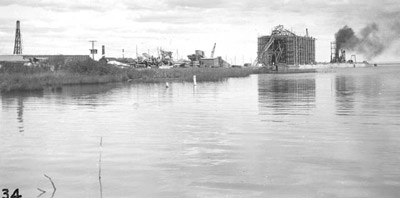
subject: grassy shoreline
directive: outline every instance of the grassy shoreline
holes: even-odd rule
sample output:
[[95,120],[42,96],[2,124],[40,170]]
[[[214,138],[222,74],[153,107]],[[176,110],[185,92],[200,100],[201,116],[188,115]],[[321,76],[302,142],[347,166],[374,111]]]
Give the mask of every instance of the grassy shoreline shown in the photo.
[[42,90],[46,88],[56,88],[67,85],[88,84],[99,84],[117,82],[125,82],[129,81],[134,82],[164,82],[172,80],[175,81],[192,81],[194,74],[198,82],[207,81],[217,81],[232,77],[246,77],[257,72],[255,68],[174,68],[165,70],[161,69],[119,69],[114,72],[104,74],[90,73],[75,73],[63,70],[55,71],[32,72],[0,73],[0,92],[25,91]]
[[87,84],[99,84],[117,82],[145,82],[192,81],[194,74],[198,82],[207,81],[218,81],[233,77],[246,77],[252,74],[259,74],[263,73],[276,74],[314,72],[303,70],[291,70],[273,71],[264,67],[258,68],[253,67],[237,68],[183,68],[161,69],[147,69],[121,68],[111,65],[104,64],[90,59],[86,61],[74,62],[68,62],[63,60],[45,64],[39,67],[29,67],[16,63],[1,63],[0,72],[0,92],[27,91],[42,90],[46,88],[59,88],[66,85]]

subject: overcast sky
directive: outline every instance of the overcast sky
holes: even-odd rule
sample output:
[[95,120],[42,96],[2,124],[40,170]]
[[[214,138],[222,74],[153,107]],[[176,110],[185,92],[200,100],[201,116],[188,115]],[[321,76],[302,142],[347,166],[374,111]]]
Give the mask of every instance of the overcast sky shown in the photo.
[[[20,20],[24,54],[89,54],[90,40],[97,40],[95,47],[100,49],[101,45],[106,45],[106,56],[121,57],[124,48],[126,57],[136,57],[136,45],[140,54],[146,52],[156,55],[157,46],[172,51],[183,57],[193,53],[197,49],[205,50],[206,55],[210,55],[214,42],[218,43],[215,54],[222,57],[230,62],[239,64],[255,59],[257,50],[257,36],[270,34],[272,28],[280,24],[300,35],[305,35],[305,29],[309,28],[309,34],[316,38],[316,55],[317,61],[329,61],[330,55],[330,42],[334,40],[334,34],[345,25],[350,26],[357,32],[369,23],[376,22],[380,27],[382,31],[391,31],[391,27],[396,27],[399,31],[400,9],[400,3],[396,0],[331,0],[327,1],[317,0],[188,0],[87,0],[83,1],[73,0],[0,0],[0,54],[9,54],[13,52],[16,20]],[[391,46],[378,60],[400,61],[400,39],[393,39]]]

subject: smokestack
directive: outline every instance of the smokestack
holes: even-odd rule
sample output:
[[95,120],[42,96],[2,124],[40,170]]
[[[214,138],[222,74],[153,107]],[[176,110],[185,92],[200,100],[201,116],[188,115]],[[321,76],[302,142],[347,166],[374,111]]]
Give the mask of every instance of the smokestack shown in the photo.
[[106,46],[102,45],[102,56],[105,57],[105,47]]
[[308,28],[306,28],[306,37],[309,37],[308,30]]

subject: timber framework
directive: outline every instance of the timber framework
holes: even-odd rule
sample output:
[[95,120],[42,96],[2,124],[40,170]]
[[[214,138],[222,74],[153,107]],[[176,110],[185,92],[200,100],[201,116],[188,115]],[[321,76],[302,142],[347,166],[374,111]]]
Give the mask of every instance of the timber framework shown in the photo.
[[275,27],[272,31],[271,35],[258,37],[258,51],[257,56],[256,63],[260,64],[264,66],[269,66],[281,64],[289,66],[295,66],[315,63],[315,38],[308,36],[308,31],[306,28],[306,36],[298,36],[294,33],[286,29],[281,25]]

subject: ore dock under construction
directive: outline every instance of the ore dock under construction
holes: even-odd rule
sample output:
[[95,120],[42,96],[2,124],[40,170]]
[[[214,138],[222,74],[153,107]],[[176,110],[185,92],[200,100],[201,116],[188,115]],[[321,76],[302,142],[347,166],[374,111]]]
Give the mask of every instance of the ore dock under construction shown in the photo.
[[276,66],[278,69],[278,65],[287,66],[295,66],[313,64],[315,63],[315,38],[310,37],[306,29],[306,36],[298,36],[294,33],[286,29],[281,25],[279,25],[273,29],[271,35],[267,36],[262,36],[258,38],[258,44],[257,63],[267,67]]

